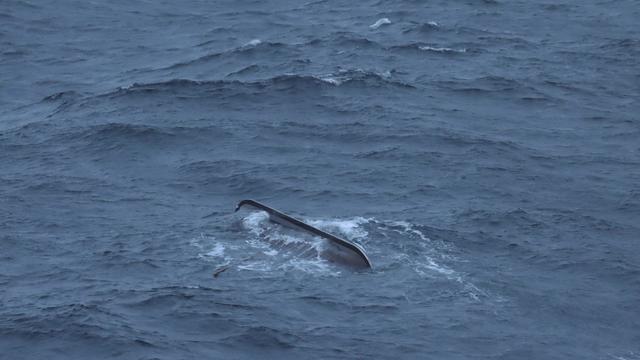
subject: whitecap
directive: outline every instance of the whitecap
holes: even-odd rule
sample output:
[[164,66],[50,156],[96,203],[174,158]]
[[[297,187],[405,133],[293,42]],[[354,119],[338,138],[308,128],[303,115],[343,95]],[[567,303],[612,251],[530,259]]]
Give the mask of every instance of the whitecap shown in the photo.
[[376,76],[384,80],[388,80],[391,78],[393,70],[388,70],[380,72],[378,71],[369,71],[359,68],[354,69],[340,69],[337,73],[333,73],[324,75],[314,76],[314,78],[335,86],[339,86],[345,83],[355,79],[360,79],[364,78],[368,76]]
[[419,49],[425,51],[429,51],[443,53],[466,53],[467,49],[455,49],[443,47],[442,47],[421,46],[420,45]]
[[419,230],[415,229],[414,225],[408,222],[404,221],[395,221],[390,224],[397,226],[402,227],[404,232],[416,234],[422,241],[429,242],[432,240],[431,239],[427,237],[424,233]]
[[299,237],[286,234],[280,234],[276,233],[274,239],[274,240],[278,240],[282,243],[286,245],[296,244],[305,243],[306,241]]
[[338,86],[342,84],[344,82],[334,77],[326,76],[328,77],[319,77],[319,80],[328,83],[332,85]]
[[380,26],[388,24],[391,24],[391,21],[387,18],[381,18],[378,20],[373,24],[369,26],[372,29],[378,29]]
[[269,217],[268,213],[261,211],[257,211],[251,213],[243,218],[242,222],[243,226],[247,229],[253,234],[257,236],[263,233],[265,229],[264,225],[268,221]]
[[361,226],[371,221],[371,219],[359,217],[348,219],[325,219],[307,220],[311,225],[330,232],[333,230],[338,232],[351,240],[356,239],[362,239],[367,237],[368,235],[367,231]]
[[269,249],[271,250],[263,251],[263,255],[264,254],[268,256],[276,256],[278,253],[278,251],[274,249]]
[[263,42],[259,39],[253,39],[242,46],[244,47],[251,47],[256,46],[262,43]]
[[426,263],[421,264],[427,268],[438,273],[449,276],[455,274],[455,271],[445,266],[439,264],[435,262],[432,258],[427,256],[426,259]]
[[238,269],[242,270],[251,271],[263,272],[267,272],[271,271],[272,267],[270,263],[266,261],[255,261],[253,262],[245,263],[241,265],[238,265]]
[[340,274],[340,271],[337,271],[335,267],[333,267],[326,261],[318,258],[314,259],[304,259],[294,258],[279,266],[279,269],[284,270],[289,270],[291,269],[317,275],[319,274],[324,275],[333,275],[335,276]]
[[220,243],[216,243],[213,249],[204,254],[205,256],[214,257],[223,257],[225,252],[225,247],[224,245]]

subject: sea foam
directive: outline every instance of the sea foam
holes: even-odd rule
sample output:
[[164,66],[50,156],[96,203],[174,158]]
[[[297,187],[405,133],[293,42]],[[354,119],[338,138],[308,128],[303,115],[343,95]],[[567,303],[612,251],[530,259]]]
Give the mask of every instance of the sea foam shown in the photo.
[[382,26],[384,25],[391,24],[391,21],[387,18],[382,18],[378,20],[373,24],[369,26],[372,29],[377,29]]

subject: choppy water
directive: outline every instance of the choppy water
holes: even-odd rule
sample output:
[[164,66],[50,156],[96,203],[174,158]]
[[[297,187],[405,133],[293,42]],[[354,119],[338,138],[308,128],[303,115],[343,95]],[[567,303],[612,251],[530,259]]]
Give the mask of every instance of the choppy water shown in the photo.
[[[508,359],[640,359],[640,7],[636,1],[309,1],[31,1],[1,0],[0,13],[0,359],[182,359],[323,358]],[[352,271],[317,258],[299,235],[266,222],[258,213],[232,214],[237,200],[254,198],[363,245],[375,267],[370,271]],[[229,266],[215,278],[214,270]]]

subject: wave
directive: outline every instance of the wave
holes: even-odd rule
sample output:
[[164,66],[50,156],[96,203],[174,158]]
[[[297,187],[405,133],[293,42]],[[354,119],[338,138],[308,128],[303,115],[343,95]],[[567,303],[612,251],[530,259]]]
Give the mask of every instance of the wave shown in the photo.
[[100,124],[77,126],[72,122],[61,125],[51,121],[39,121],[21,125],[0,134],[0,138],[11,135],[15,138],[15,134],[21,134],[20,141],[12,144],[5,144],[5,146],[22,147],[48,147],[64,158],[68,156],[69,152],[73,152],[80,156],[88,154],[102,152],[105,156],[111,151],[127,148],[168,147],[179,145],[190,144],[199,139],[206,141],[213,137],[231,136],[230,132],[217,125],[195,126],[163,126],[118,122],[111,122]]
[[244,172],[248,167],[257,165],[246,160],[225,159],[220,160],[196,160],[180,166],[179,171],[189,175],[200,174],[208,174],[215,171],[219,171],[224,168],[231,169],[243,169]]
[[257,194],[282,191],[296,191],[289,184],[263,175],[259,164],[246,161],[225,159],[214,161],[197,161],[182,165],[178,169],[178,173],[189,179],[190,183],[203,187],[199,190],[225,188],[230,192]]
[[209,167],[210,171],[204,170],[197,170],[181,168],[177,171],[187,180],[181,180],[170,184],[171,187],[185,191],[202,193],[219,193],[222,191],[231,196],[243,197],[247,194],[257,197],[261,197],[284,193],[298,193],[302,191],[301,185],[297,182],[271,177],[259,171],[257,163],[253,167],[246,169],[241,167],[237,168],[231,168],[220,165]]
[[442,28],[441,27],[437,22],[433,21],[429,21],[425,23],[414,23],[403,30],[403,33],[411,33],[415,32],[420,33],[427,33],[440,30]]
[[515,93],[521,95],[521,99],[526,100],[533,99],[545,101],[553,99],[551,97],[531,86],[522,83],[514,79],[500,76],[486,76],[478,78],[472,79],[440,81],[436,82],[438,86],[446,90],[463,93],[474,94],[506,93],[513,94]]
[[388,85],[396,87],[411,89],[416,87],[412,85],[393,79],[391,71],[383,72],[376,72],[359,69],[354,69],[350,70],[340,70],[335,73],[315,77],[323,81],[333,85],[339,86],[345,84],[363,84],[369,86],[383,86]]
[[513,153],[531,152],[532,150],[512,141],[499,138],[484,137],[472,132],[457,131],[441,127],[433,127],[427,131],[405,130],[390,131],[386,129],[362,129],[361,123],[352,123],[306,126],[297,125],[287,122],[287,126],[281,128],[280,124],[274,125],[262,125],[273,132],[281,129],[279,133],[290,137],[302,138],[311,133],[321,134],[315,136],[325,140],[340,143],[348,142],[366,144],[380,144],[378,148],[354,153],[357,158],[382,158],[399,160],[403,157],[422,157],[439,154],[421,151],[417,148],[408,146],[424,144],[425,140],[443,146],[442,151],[447,152],[445,146],[454,145],[456,149],[469,148],[484,148]]
[[0,19],[11,20],[15,19],[16,18],[12,15],[7,13],[1,12],[0,13]]
[[75,91],[64,91],[60,92],[57,92],[46,97],[41,100],[44,102],[48,102],[65,101],[72,100],[76,99],[80,97],[80,94]]
[[621,50],[625,52],[628,51],[635,52],[637,53],[640,49],[640,39],[633,39],[627,38],[625,39],[621,39],[611,40],[604,44],[600,46],[601,49],[610,50]]
[[112,184],[105,180],[87,177],[69,176],[55,176],[40,175],[36,176],[33,176],[28,184],[22,184],[25,192],[32,194],[71,194],[75,196],[87,195],[93,193],[98,189],[106,189],[113,186]]
[[[82,155],[97,156],[101,159],[110,159],[115,160],[122,155],[122,151],[133,154],[143,150],[146,159],[157,156],[161,159],[161,154],[172,148],[191,144],[195,141],[207,141],[212,138],[231,135],[226,131],[214,125],[199,127],[182,127],[178,126],[166,127],[142,124],[122,123],[107,123],[98,125],[75,127],[69,127],[62,133],[54,135],[47,141],[48,143],[63,144],[70,150]],[[140,156],[131,156],[125,161],[141,161]]]
[[226,75],[226,77],[230,77],[242,75],[255,74],[259,73],[261,67],[255,64],[254,64],[243,67],[242,69],[241,69],[231,72]]
[[126,123],[109,123],[100,125],[92,126],[85,128],[78,132],[71,132],[65,137],[76,139],[82,139],[94,143],[113,143],[119,139],[135,142],[154,143],[162,143],[176,136],[174,132],[167,128],[163,128],[145,125],[138,125]]
[[457,214],[457,219],[465,221],[469,221],[479,225],[484,224],[489,224],[495,226],[529,228],[534,228],[541,227],[543,223],[524,210],[519,208],[518,209],[502,211],[492,211],[480,209],[469,209]]
[[4,314],[4,332],[8,331],[17,339],[30,342],[36,341],[44,341],[55,337],[58,346],[65,342],[72,342],[76,345],[84,346],[88,348],[108,345],[113,347],[142,345],[147,346],[154,346],[149,342],[138,338],[145,335],[139,333],[126,335],[120,332],[114,332],[113,328],[120,328],[124,323],[122,316],[112,312],[103,306],[91,304],[73,303],[53,306],[40,307],[28,314],[23,313],[15,314]]
[[174,70],[185,67],[207,63],[215,59],[223,57],[246,56],[252,56],[262,54],[263,56],[271,58],[277,55],[281,55],[289,57],[296,57],[299,53],[295,45],[291,45],[279,42],[273,42],[263,41],[259,39],[253,39],[240,46],[227,50],[226,50],[205,55],[190,60],[179,62],[156,70]]
[[204,81],[185,79],[174,79],[153,83],[134,83],[128,86],[119,88],[115,91],[101,96],[110,96],[114,97],[137,94],[149,94],[165,92],[176,92],[193,90],[192,94],[197,97],[206,97],[225,90],[242,94],[248,94],[254,91],[247,92],[246,88],[263,91],[274,91],[301,90],[315,88],[328,88],[344,86],[367,87],[391,87],[409,89],[415,88],[414,86],[392,78],[392,72],[377,72],[358,69],[340,70],[334,73],[319,75],[291,74],[285,74],[265,79],[251,81],[229,80],[208,80]]
[[530,49],[539,46],[535,43],[526,39],[509,34],[489,34],[487,35],[477,36],[476,39],[480,41],[483,47],[510,46],[511,46],[515,49]]
[[397,146],[389,146],[382,149],[359,152],[354,155],[356,158],[373,159],[380,159],[392,157],[393,158],[401,156],[395,154],[401,149]]
[[640,214],[640,190],[632,190],[627,193],[623,200],[619,203],[618,209],[625,211],[629,213],[635,213]]
[[618,63],[630,62],[635,65],[640,55],[640,40],[627,38],[625,39],[617,39],[609,41],[598,48],[599,51],[604,51],[604,54],[593,54],[593,56],[598,56],[604,59]]
[[316,38],[304,44],[313,46],[318,45],[336,47],[344,47],[352,50],[355,48],[373,48],[384,49],[383,45],[377,42],[362,36],[356,33],[344,31],[338,31],[321,38]]
[[454,48],[434,45],[432,44],[430,45],[422,43],[409,43],[411,44],[406,44],[391,46],[389,49],[397,51],[409,51],[407,50],[416,51],[439,53],[445,55],[459,55],[467,53],[474,53],[478,51],[465,48]]
[[292,332],[288,332],[265,326],[258,326],[248,325],[243,327],[240,333],[227,336],[217,341],[222,343],[226,346],[237,346],[245,351],[249,348],[257,348],[261,351],[269,351],[274,349],[289,350],[297,348],[302,340],[300,336]]

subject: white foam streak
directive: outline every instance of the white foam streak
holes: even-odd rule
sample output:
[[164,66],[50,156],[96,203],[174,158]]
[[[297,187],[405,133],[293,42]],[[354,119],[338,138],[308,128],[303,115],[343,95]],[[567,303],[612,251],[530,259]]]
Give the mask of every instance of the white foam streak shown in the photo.
[[426,257],[427,262],[425,266],[430,269],[439,273],[446,275],[452,275],[456,272],[455,271],[444,266],[437,264],[432,258],[428,257]]
[[242,270],[253,271],[263,272],[267,272],[271,271],[272,268],[269,262],[263,261],[255,261],[253,262],[245,263],[241,265],[238,265],[238,269]]
[[341,273],[335,270],[329,263],[320,259],[303,259],[293,258],[280,266],[279,269],[284,270],[296,270],[308,273],[317,274],[334,275],[338,275]]
[[360,68],[348,70],[342,69],[337,72],[338,73],[333,73],[324,75],[314,76],[313,77],[319,80],[335,86],[339,86],[356,78],[356,79],[370,75],[376,75],[383,79],[390,79],[392,74],[390,70],[380,72],[376,71],[367,71]]
[[420,45],[419,49],[425,51],[437,52],[442,53],[466,53],[467,49],[455,49],[443,47],[442,47],[421,46]]
[[264,254],[268,256],[274,256],[278,255],[279,252],[278,251],[274,249],[269,249],[271,250],[263,251],[263,255]]
[[381,26],[384,25],[391,24],[391,21],[387,18],[381,18],[378,20],[373,24],[369,26],[372,29],[377,29]]
[[454,255],[449,253],[450,249],[450,245],[432,240],[412,224],[405,221],[394,221],[380,228],[387,231],[391,230],[404,236],[418,240],[418,245],[421,250],[416,256],[396,256],[396,260],[408,264],[420,277],[442,277],[460,284],[464,293],[475,301],[480,301],[480,297],[488,297],[488,294],[469,281],[465,279],[465,275],[444,264],[446,262],[458,261]]
[[329,77],[320,77],[319,79],[332,85],[338,86],[342,84],[344,82],[336,78],[327,76]]
[[190,244],[195,247],[199,250],[197,256],[197,257],[206,261],[211,261],[217,263],[228,263],[231,258],[227,253],[228,247],[222,243],[218,241],[215,237],[211,236],[206,236],[202,233],[200,236],[191,240]]
[[265,229],[264,224],[268,221],[269,217],[268,213],[261,211],[255,211],[246,216],[242,221],[243,226],[247,229],[253,234],[257,236],[261,235]]
[[330,232],[335,231],[351,240],[356,239],[365,239],[368,235],[367,231],[361,226],[373,220],[361,217],[358,217],[350,219],[330,219],[308,220],[308,223],[323,230]]
[[220,243],[216,243],[213,249],[205,254],[206,256],[213,257],[224,257],[225,250],[225,246],[224,245]]
[[405,221],[397,221],[392,223],[393,225],[402,227],[405,232],[413,233],[413,234],[417,235],[420,239],[426,242],[430,242],[431,240],[419,230],[415,229],[413,225]]

